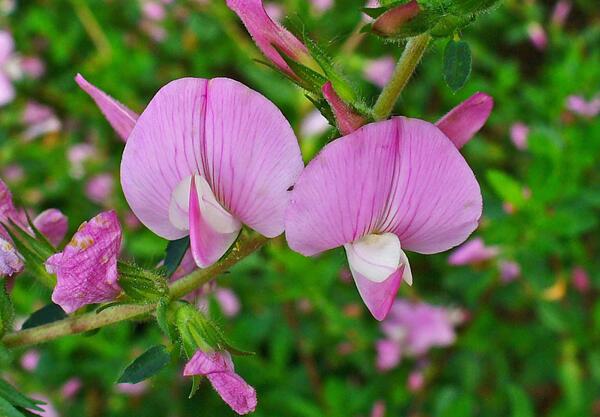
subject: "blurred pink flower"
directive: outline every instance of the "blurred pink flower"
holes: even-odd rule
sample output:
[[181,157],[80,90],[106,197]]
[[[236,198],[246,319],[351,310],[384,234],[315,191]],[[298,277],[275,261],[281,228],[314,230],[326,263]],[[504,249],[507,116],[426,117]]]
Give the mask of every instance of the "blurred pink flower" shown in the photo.
[[61,306],[68,314],[85,305],[114,300],[121,290],[118,284],[117,259],[121,244],[121,230],[115,211],[108,211],[99,214],[88,222],[83,223],[62,252],[51,256],[46,262],[46,268],[48,272],[57,274],[57,283],[52,295],[52,301]]
[[387,339],[379,340],[376,345],[378,354],[377,359],[378,369],[385,371],[397,366],[403,356],[418,357],[425,355],[432,348],[452,345],[455,340],[454,323],[451,317],[450,310],[420,302],[412,302],[400,299],[395,301],[388,317],[381,324],[381,328]]
[[[477,227],[482,208],[481,194],[478,183],[466,162],[457,150],[456,143],[431,123],[416,119],[396,117],[389,120],[369,124],[329,144],[308,164],[292,190],[285,221],[287,242],[290,248],[306,256],[312,256],[340,246],[345,248],[348,262],[360,295],[375,319],[382,320],[387,314],[402,281],[412,284],[412,276],[405,250],[428,254],[444,251],[464,241]],[[471,131],[472,125],[462,123],[462,117],[452,117],[449,125],[458,120]],[[362,198],[345,198],[356,194],[358,189]],[[460,138],[464,137],[463,130],[457,128]]]
[[75,178],[80,178],[84,176],[85,172],[84,168],[84,164],[96,153],[96,149],[93,145],[86,143],[80,143],[74,145],[70,147],[67,154],[67,158],[70,163],[70,171],[71,175]]
[[500,276],[502,283],[508,283],[513,281],[519,277],[521,273],[520,265],[513,261],[509,261],[503,260],[499,262]]
[[183,372],[183,376],[191,376],[198,375],[207,377],[213,387],[227,404],[237,413],[241,415],[250,413],[255,410],[257,403],[256,391],[241,378],[234,370],[234,366],[229,353],[224,351],[207,353],[198,350],[186,365]]
[[227,317],[232,317],[236,316],[239,312],[241,308],[240,302],[237,296],[231,289],[218,287],[215,291],[214,295],[223,313]]
[[135,384],[126,383],[122,383],[116,384],[116,389],[119,393],[134,397],[138,397],[144,394],[149,388],[148,382],[149,381],[145,380]]
[[129,211],[125,215],[124,222],[127,227],[131,230],[135,230],[139,229],[142,225],[142,224],[139,220],[135,215],[135,214]]
[[384,56],[384,57],[369,61],[364,70],[364,77],[378,87],[383,88],[390,80],[395,69],[396,61],[392,56]]
[[43,61],[36,57],[27,56],[29,57],[22,57],[20,60],[20,67],[23,73],[27,76],[33,79],[39,78],[44,74],[45,70],[45,65]]
[[29,396],[33,399],[44,402],[44,404],[38,405],[43,410],[42,412],[38,411],[33,411],[33,415],[38,415],[41,417],[60,417],[59,413],[54,407],[50,401],[48,397],[42,394],[32,394]]
[[484,262],[495,257],[499,254],[499,248],[495,246],[487,247],[481,238],[476,237],[463,244],[452,252],[448,260],[449,264],[458,266],[459,265],[475,264]]
[[165,19],[166,15],[166,12],[164,8],[163,4],[157,1],[149,0],[144,0],[142,6],[142,12],[144,17],[153,21],[157,21],[159,22]]
[[12,36],[8,31],[0,30],[0,106],[4,105],[12,101],[15,96],[15,90],[12,84],[13,79],[16,78],[14,67],[15,63],[14,50],[14,41]]
[[15,275],[20,273],[23,269],[24,265],[22,257],[11,242],[0,237],[0,277],[5,276],[11,277]]
[[590,101],[586,101],[582,96],[572,95],[567,98],[567,109],[576,114],[583,117],[590,118],[594,117],[600,113],[600,95],[598,95]]
[[49,107],[30,100],[28,101],[22,116],[22,122],[28,127],[24,134],[25,141],[29,141],[39,136],[59,131],[61,128],[61,123],[54,113]]
[[325,117],[317,110],[313,110],[305,116],[301,123],[300,132],[301,137],[303,138],[315,136],[318,136],[326,132],[330,128],[329,123]]
[[276,22],[280,24],[284,17],[284,11],[283,7],[279,4],[269,2],[264,4],[264,7],[265,11],[270,18]]
[[542,50],[546,49],[548,41],[546,33],[543,27],[539,23],[535,22],[530,22],[527,27],[527,31],[529,38],[531,42],[538,50]]
[[[12,199],[12,194],[6,184],[0,179],[0,222],[5,223],[13,222],[27,231],[28,227],[27,220],[23,211],[16,208]],[[0,225],[0,236],[5,240],[12,242],[9,235],[2,225]]]
[[51,208],[53,209],[48,209],[39,214],[33,221],[34,226],[56,247],[62,242],[68,230],[68,219],[60,210]]
[[4,167],[2,174],[9,182],[17,182],[21,181],[24,177],[25,173],[23,168],[21,165],[14,163],[16,164],[11,164]]
[[330,9],[334,6],[334,0],[310,0],[310,2],[315,10],[316,12],[321,13],[325,12]]
[[373,405],[371,412],[370,417],[385,417],[386,410],[386,406],[384,401],[378,400]]
[[527,147],[527,141],[529,133],[529,127],[521,122],[516,122],[511,126],[510,131],[510,136],[511,140],[517,149],[521,150],[525,150]]
[[579,266],[578,266],[573,269],[571,276],[571,280],[574,287],[577,291],[583,294],[588,293],[590,289],[590,281],[589,276],[586,270]]
[[34,372],[37,367],[39,363],[41,356],[40,352],[34,349],[30,349],[25,352],[21,357],[20,361],[21,367],[25,370],[29,372]]
[[410,392],[415,393],[419,392],[423,389],[425,382],[424,374],[422,370],[415,370],[410,373],[408,377],[407,383],[407,387]]
[[67,400],[73,398],[81,389],[83,384],[80,378],[74,377],[66,381],[61,388],[60,392],[62,399]]
[[112,175],[108,173],[102,173],[104,174],[99,174],[91,178],[87,183],[85,189],[85,193],[88,198],[92,201],[98,204],[106,204],[108,199],[111,197],[114,187],[114,181]]
[[551,20],[553,24],[560,27],[564,25],[567,19],[572,7],[571,1],[567,0],[559,0],[555,5],[552,15]]

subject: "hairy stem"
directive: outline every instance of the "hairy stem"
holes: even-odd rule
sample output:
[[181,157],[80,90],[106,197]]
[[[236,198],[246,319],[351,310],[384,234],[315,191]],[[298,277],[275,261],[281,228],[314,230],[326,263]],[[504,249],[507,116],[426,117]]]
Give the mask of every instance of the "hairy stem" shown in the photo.
[[373,109],[373,115],[376,120],[383,120],[388,118],[403,89],[412,75],[423,56],[429,42],[431,38],[429,34],[423,34],[409,39],[403,52],[397,64],[391,79],[381,93]]
[[[145,316],[156,310],[157,304],[127,304],[108,308],[97,313],[93,312],[71,317],[44,325],[8,334],[3,337],[2,344],[7,347],[15,347],[33,345],[53,340],[63,336],[85,332],[127,320]],[[170,285],[170,299],[175,300],[198,288],[224,272],[241,260],[260,248],[269,240],[264,236],[245,236],[239,239],[227,255],[209,268],[197,270]]]

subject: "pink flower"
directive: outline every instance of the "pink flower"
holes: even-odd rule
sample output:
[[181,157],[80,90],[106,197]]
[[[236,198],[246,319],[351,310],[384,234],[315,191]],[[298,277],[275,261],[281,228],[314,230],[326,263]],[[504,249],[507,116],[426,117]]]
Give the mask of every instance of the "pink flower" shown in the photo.
[[425,303],[415,303],[404,300],[396,300],[387,319],[381,323],[381,328],[388,338],[377,342],[378,359],[377,363],[380,370],[388,370],[394,367],[399,363],[402,356],[418,357],[426,354],[431,348],[448,346],[454,343],[456,337],[450,311],[440,307],[436,307]]
[[390,120],[369,124],[352,133],[330,143],[308,165],[296,183],[286,213],[286,237],[290,248],[308,257],[344,245],[351,271],[360,294],[367,307],[376,319],[381,320],[387,315],[401,282],[413,283],[407,256],[403,249],[428,254],[444,251],[463,242],[476,229],[482,210],[482,199],[479,186],[471,170],[450,139],[432,124],[421,120],[397,117]]
[[4,177],[10,182],[19,182],[24,178],[25,174],[23,167],[21,165],[14,163],[16,164],[11,164],[4,167],[4,169],[2,173]]
[[52,295],[52,300],[63,308],[68,314],[85,305],[113,300],[121,291],[117,281],[117,258],[121,244],[121,230],[115,211],[108,211],[99,214],[88,222],[83,223],[62,252],[51,256],[46,262],[46,268],[48,272],[57,274],[57,283]]
[[219,394],[224,401],[237,413],[241,415],[250,413],[255,410],[257,403],[256,391],[249,385],[238,375],[234,372],[234,365],[228,352],[218,352],[206,353],[198,350],[186,365],[183,372],[184,376],[191,376],[198,375],[207,377],[213,387]]
[[327,131],[329,127],[329,123],[325,117],[317,110],[315,109],[305,116],[301,123],[300,132],[301,137],[303,138],[315,136],[319,136]]
[[572,272],[571,279],[573,285],[577,291],[583,294],[588,293],[590,289],[590,281],[589,276],[586,270],[581,267],[575,267]]
[[364,70],[364,77],[378,87],[383,88],[390,80],[395,69],[396,61],[392,56],[385,56],[368,62]]
[[80,378],[74,377],[66,381],[62,387],[60,391],[62,398],[66,400],[73,398],[81,389],[83,384]]
[[118,135],[125,141],[133,129],[135,125],[138,115],[128,108],[85,80],[81,74],[77,74],[75,79],[77,83],[95,102]]
[[23,270],[24,266],[23,259],[14,246],[11,242],[0,237],[0,277],[5,276],[11,277],[19,273]]
[[28,101],[22,117],[23,123],[28,126],[28,127],[24,134],[25,141],[29,141],[39,136],[59,131],[61,127],[61,123],[52,110],[48,106],[42,105],[34,101]]
[[239,312],[241,307],[240,302],[238,298],[234,292],[230,289],[226,288],[217,288],[215,291],[215,297],[223,313],[227,317],[232,317],[236,316]]
[[[0,222],[5,223],[13,222],[24,229],[28,229],[27,219],[23,211],[17,209],[14,204],[12,198],[12,194],[6,184],[0,179]],[[0,225],[0,237],[7,241],[11,241],[9,235],[2,225]]]
[[380,400],[374,403],[372,408],[370,417],[385,417],[386,407],[384,402]]
[[462,148],[484,125],[489,117],[493,108],[494,102],[491,96],[484,93],[477,92],[466,100],[455,107],[438,121],[436,125],[454,144],[458,149]]
[[58,209],[47,209],[41,213],[33,220],[33,224],[50,242],[55,247],[59,245],[65,237],[68,230],[68,221],[66,216]]
[[37,367],[39,363],[41,355],[39,351],[34,349],[30,349],[23,354],[20,361],[21,367],[25,370],[29,372],[34,372]]
[[559,0],[555,5],[552,15],[551,20],[553,24],[560,27],[563,26],[567,19],[572,7],[571,1],[567,0]]
[[20,61],[20,67],[23,73],[29,77],[33,79],[38,79],[44,74],[45,70],[45,65],[43,61],[36,57],[26,56],[28,57],[22,57]]
[[243,223],[266,237],[277,237],[284,229],[284,213],[288,200],[288,190],[294,183],[303,167],[299,146],[290,125],[278,109],[260,94],[233,80],[220,78],[210,80],[187,78],[171,82],[157,93],[137,122],[127,141],[121,164],[121,183],[126,198],[133,212],[148,228],[165,239],[174,240],[190,235],[192,253],[198,266],[206,267],[217,261],[236,240]]
[[146,380],[135,384],[126,383],[122,383],[116,384],[116,389],[118,392],[129,396],[136,397],[143,395],[148,389],[148,381]]
[[280,23],[284,17],[284,10],[282,6],[278,4],[274,3],[265,3],[264,6],[265,11],[270,18],[274,21]]
[[263,7],[262,0],[227,0],[227,6],[239,16],[257,45],[266,57],[280,70],[292,78],[297,78],[296,74],[291,69],[280,54],[283,53],[289,58],[295,61],[306,64],[312,61],[307,49],[296,37],[280,25],[272,20]]
[[372,28],[374,32],[383,36],[392,36],[400,30],[402,26],[420,13],[421,9],[418,2],[416,0],[412,0],[408,2],[391,8],[379,16],[374,22]]
[[516,122],[511,126],[510,131],[510,137],[513,143],[517,149],[521,150],[525,150],[527,147],[527,141],[529,133],[529,127],[521,122]]
[[34,415],[38,415],[41,417],[59,417],[59,413],[50,402],[49,398],[42,394],[32,394],[31,397],[32,398],[39,401],[41,401],[45,404],[37,405],[43,410],[42,412],[34,411]]
[[112,175],[107,173],[103,173],[95,176],[90,179],[87,183],[85,189],[85,193],[88,198],[92,201],[99,204],[105,204],[112,194],[114,188],[114,184],[113,180]]
[[499,254],[499,250],[496,246],[487,247],[481,238],[477,237],[470,240],[452,252],[448,260],[449,264],[457,266],[462,265],[475,264],[484,262],[495,257]]
[[547,46],[548,41],[546,33],[542,26],[536,22],[531,22],[527,27],[527,32],[530,40],[533,45],[539,50],[544,50]]
[[417,370],[411,372],[408,377],[407,384],[409,391],[416,393],[422,390],[424,386],[425,380],[422,370]]
[[86,143],[81,143],[73,145],[68,151],[67,157],[71,165],[70,168],[71,175],[75,178],[80,178],[84,176],[85,172],[84,168],[84,164],[96,153],[96,149],[93,145]]
[[15,64],[13,53],[14,53],[14,41],[12,35],[8,32],[0,29],[0,107],[12,101],[15,96],[15,90],[12,84],[12,81],[15,77],[13,68]]
[[572,95],[567,98],[567,109],[576,114],[583,117],[590,118],[594,117],[600,113],[600,94],[593,99],[587,102],[582,96]]
[[501,261],[499,264],[501,281],[504,283],[508,283],[513,281],[519,277],[521,273],[520,267],[518,263],[511,261]]
[[330,9],[334,6],[334,0],[310,0],[310,2],[315,10],[319,13],[323,13]]
[[142,8],[143,16],[153,21],[157,21],[159,22],[165,19],[166,15],[166,12],[163,5],[159,2],[155,1],[144,1]]

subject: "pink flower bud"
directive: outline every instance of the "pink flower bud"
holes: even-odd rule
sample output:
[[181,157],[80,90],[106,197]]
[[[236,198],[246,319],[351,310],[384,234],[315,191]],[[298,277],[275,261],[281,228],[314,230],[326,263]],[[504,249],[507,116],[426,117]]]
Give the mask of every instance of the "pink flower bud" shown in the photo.
[[240,302],[238,298],[234,292],[230,289],[226,288],[217,288],[215,291],[215,297],[223,313],[227,317],[232,317],[236,316],[239,312],[241,308]]
[[373,25],[373,30],[374,32],[384,36],[391,36],[398,32],[401,26],[418,15],[421,9],[417,1],[413,0],[412,1],[392,8],[381,15],[376,19]]
[[346,135],[356,130],[362,126],[367,122],[366,118],[356,112],[338,96],[333,87],[331,82],[327,82],[322,88],[323,95],[329,104],[335,116],[338,127],[342,135]]
[[29,372],[34,372],[37,367],[39,363],[41,355],[39,351],[34,349],[32,349],[25,352],[20,361],[21,367],[25,370]]
[[390,80],[394,71],[396,63],[395,59],[389,55],[369,62],[368,62],[364,70],[364,77],[369,81],[382,89]]
[[74,377],[67,380],[62,387],[60,391],[62,398],[66,400],[73,398],[81,389],[83,384],[80,378]]
[[520,267],[518,263],[511,261],[501,261],[499,265],[500,271],[500,278],[503,283],[508,283],[513,281],[519,277],[521,273]]
[[207,377],[213,387],[225,402],[237,413],[241,415],[250,413],[255,410],[257,403],[256,391],[241,378],[234,370],[234,366],[229,353],[222,351],[207,353],[198,350],[186,365],[183,374],[185,376],[191,376],[198,375]]
[[52,300],[63,308],[68,314],[85,305],[113,300],[122,291],[118,284],[117,259],[121,244],[121,230],[115,211],[109,211],[101,213],[89,221],[83,223],[62,252],[51,256],[46,262],[47,272],[57,274],[57,283],[52,295]]
[[571,10],[572,6],[571,1],[565,0],[560,0],[556,3],[551,19],[552,23],[557,26],[562,27],[566,21]]
[[424,386],[425,382],[424,376],[422,371],[417,370],[410,373],[408,377],[407,384],[409,391],[416,393],[422,390]]
[[590,281],[589,276],[586,270],[581,267],[575,267],[572,272],[571,280],[573,285],[577,291],[583,294],[589,292],[590,288]]
[[385,417],[386,409],[385,403],[383,401],[379,400],[374,403],[372,408],[370,417]]
[[47,209],[41,213],[33,220],[33,224],[50,242],[55,247],[59,245],[65,237],[68,230],[68,221],[66,216],[58,209]]
[[528,126],[521,122],[516,122],[511,126],[510,131],[510,136],[511,140],[517,149],[522,150],[527,149],[527,141],[529,133],[529,129]]
[[527,27],[527,32],[531,42],[537,49],[541,51],[545,49],[547,46],[548,41],[546,33],[542,26],[536,22],[531,22]]

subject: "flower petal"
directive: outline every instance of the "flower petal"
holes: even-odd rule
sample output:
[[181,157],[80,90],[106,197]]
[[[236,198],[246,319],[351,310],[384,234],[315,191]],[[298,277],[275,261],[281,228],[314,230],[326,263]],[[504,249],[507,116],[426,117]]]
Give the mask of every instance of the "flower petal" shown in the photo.
[[241,223],[225,212],[216,200],[209,186],[202,177],[195,175],[191,181],[189,205],[190,248],[195,261],[198,266],[204,268],[211,265],[221,258],[235,241],[241,229]]
[[255,389],[247,383],[238,375],[234,373],[213,373],[206,376],[213,387],[219,394],[225,403],[226,403],[237,413],[241,415],[250,413],[255,410],[257,403],[257,398]]
[[471,139],[483,126],[491,113],[494,103],[492,97],[486,94],[478,92],[465,101],[458,105],[438,121],[436,125],[455,145],[459,149]]
[[88,82],[81,74],[77,74],[75,80],[80,87],[93,99],[111,125],[122,139],[126,141],[135,125],[138,115],[134,112],[93,85]]
[[5,276],[12,276],[19,273],[23,270],[24,266],[23,259],[14,246],[11,242],[5,240],[0,237],[0,277]]
[[48,239],[53,246],[57,247],[66,235],[68,228],[68,221],[66,216],[58,209],[48,209],[39,214],[33,221],[34,226]]
[[14,50],[14,41],[12,36],[10,32],[4,30],[0,30],[0,64],[4,64],[12,54]]
[[402,265],[385,280],[381,282],[374,282],[351,268],[351,271],[360,295],[364,303],[375,319],[381,321],[386,317],[393,303],[394,299],[403,280],[403,275],[405,267]]
[[14,98],[16,93],[11,81],[4,73],[0,72],[0,106],[10,103]]
[[360,274],[370,280],[379,283],[387,279],[393,272],[397,270],[400,262],[400,255],[401,249],[400,242],[397,236],[392,233],[386,233],[381,235],[371,234],[364,237],[354,242],[344,245],[347,255],[349,265],[351,270]]
[[119,294],[121,290],[117,282],[117,257],[120,251],[121,239],[121,230],[115,211],[102,212],[88,222],[83,223],[63,252],[51,256],[46,262],[46,269],[51,273],[57,273],[57,283],[52,295],[52,300],[63,308],[69,314],[84,305],[113,300]]

